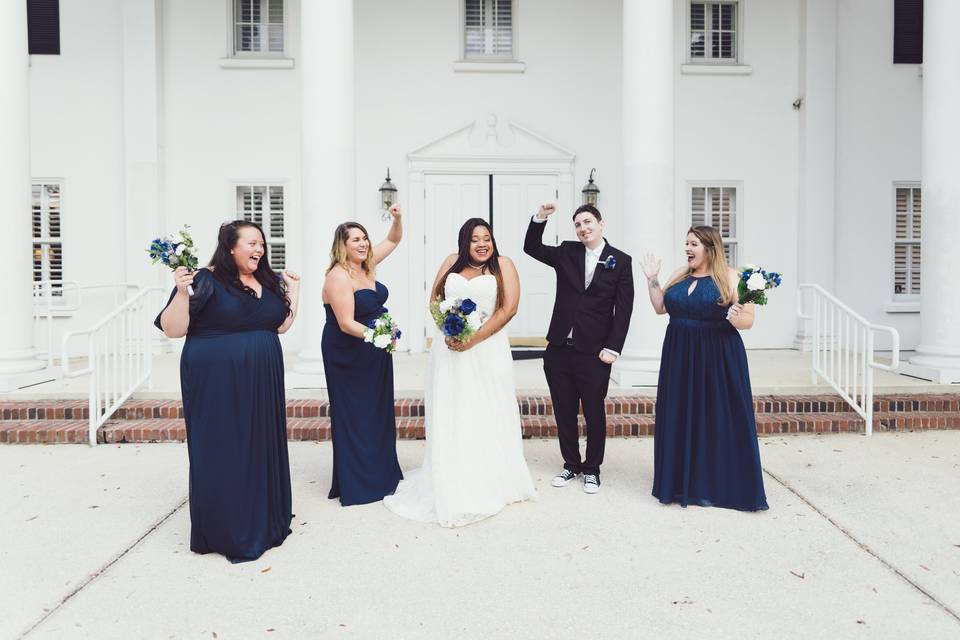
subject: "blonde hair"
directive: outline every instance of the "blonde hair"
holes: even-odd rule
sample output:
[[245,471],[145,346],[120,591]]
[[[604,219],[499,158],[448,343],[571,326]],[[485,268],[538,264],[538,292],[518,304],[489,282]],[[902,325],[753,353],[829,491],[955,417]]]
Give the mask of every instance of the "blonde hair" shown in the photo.
[[[369,235],[364,227],[358,222],[346,222],[341,224],[336,228],[330,255],[331,261],[325,273],[329,273],[333,268],[339,265],[352,277],[346,250],[346,244],[351,229],[359,229],[369,243]],[[367,256],[361,264],[361,268],[371,277],[375,276],[375,265],[372,246],[368,246]]]
[[[708,262],[711,279],[720,293],[720,297],[717,303],[721,305],[733,304],[736,300],[736,292],[730,284],[729,275],[729,267],[725,257],[722,239],[718,231],[710,226],[695,226],[688,229],[688,235],[692,234],[700,241],[704,248]],[[685,271],[681,272],[668,282],[664,289],[665,291],[685,280],[692,274],[693,270],[688,267]]]

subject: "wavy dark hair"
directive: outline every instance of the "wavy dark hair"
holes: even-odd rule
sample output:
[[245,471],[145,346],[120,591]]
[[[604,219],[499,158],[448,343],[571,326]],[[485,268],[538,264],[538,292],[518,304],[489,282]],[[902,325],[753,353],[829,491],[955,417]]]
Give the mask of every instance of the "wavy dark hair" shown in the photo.
[[481,218],[470,218],[461,226],[458,236],[458,257],[454,263],[438,281],[432,297],[444,297],[444,289],[447,278],[451,273],[459,273],[471,263],[469,254],[472,235],[475,228],[479,226],[483,227],[489,232],[493,249],[492,254],[484,264],[483,271],[488,272],[497,279],[497,294],[496,309],[503,307],[503,281],[499,263],[499,254],[492,229],[487,221]]
[[[261,226],[257,223],[241,220],[237,220],[222,224],[219,230],[217,247],[208,264],[212,269],[213,274],[228,290],[232,288],[249,295],[256,296],[256,292],[241,282],[236,264],[230,252],[236,247],[240,234],[240,230],[247,227],[256,229],[265,242],[265,236]],[[291,304],[284,281],[270,267],[266,245],[265,250],[253,275],[263,288],[270,290],[282,300],[285,306],[287,317],[291,312]]]

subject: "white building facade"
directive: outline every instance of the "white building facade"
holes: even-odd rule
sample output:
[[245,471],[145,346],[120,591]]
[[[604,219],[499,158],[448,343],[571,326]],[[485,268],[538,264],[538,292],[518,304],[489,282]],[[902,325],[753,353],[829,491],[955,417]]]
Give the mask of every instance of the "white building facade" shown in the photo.
[[[541,201],[557,200],[561,211],[549,232],[558,240],[574,237],[569,215],[581,201],[581,189],[593,167],[609,241],[638,258],[649,250],[663,257],[665,273],[682,264],[685,231],[692,223],[716,225],[726,237],[733,263],[759,263],[784,274],[784,283],[744,337],[749,348],[791,348],[804,339],[795,304],[798,283],[818,283],[872,322],[897,327],[918,368],[947,376],[960,369],[960,300],[950,294],[960,250],[960,49],[949,44],[947,29],[960,22],[960,2],[881,0],[596,0],[65,0],[31,3],[31,47],[56,37],[58,53],[27,54],[27,12],[21,2],[4,3],[2,19],[2,216],[10,250],[0,374],[36,370],[38,341],[31,318],[31,279],[55,278],[85,283],[123,282],[168,287],[171,278],[145,256],[149,239],[190,224],[204,260],[211,254],[221,222],[244,216],[264,222],[273,264],[302,272],[303,313],[283,343],[300,373],[318,373],[323,312],[320,293],[334,226],[348,219],[364,223],[376,241],[386,233],[377,193],[388,167],[404,210],[405,240],[377,273],[391,291],[389,307],[405,328],[403,348],[421,352],[427,343],[426,291],[443,256],[456,250],[456,231],[467,216],[491,218],[501,252],[517,261],[524,291],[520,313],[508,328],[516,344],[533,344],[545,334],[552,300],[552,274],[520,252],[525,225]],[[651,313],[637,264],[637,300],[631,335],[614,375],[624,384],[654,383],[664,320]],[[92,321],[103,307],[57,318],[58,333]],[[39,28],[42,5],[56,18],[57,30]]]

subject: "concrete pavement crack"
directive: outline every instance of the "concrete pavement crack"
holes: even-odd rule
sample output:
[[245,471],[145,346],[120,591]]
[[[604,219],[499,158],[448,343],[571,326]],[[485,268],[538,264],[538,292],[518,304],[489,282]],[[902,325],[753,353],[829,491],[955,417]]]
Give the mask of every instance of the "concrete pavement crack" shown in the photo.
[[916,590],[933,602],[957,622],[960,623],[960,614],[914,580],[902,570],[882,556],[867,544],[856,537],[853,533],[816,505],[809,499],[792,486],[765,467],[762,470],[770,477],[799,499],[861,549]]
[[142,534],[134,541],[112,558],[98,570],[88,576],[64,597],[56,605],[46,612],[32,625],[16,638],[21,640],[29,635],[48,619],[52,616],[72,598],[101,576],[159,528],[188,502],[188,497],[184,496],[179,503],[156,521]]

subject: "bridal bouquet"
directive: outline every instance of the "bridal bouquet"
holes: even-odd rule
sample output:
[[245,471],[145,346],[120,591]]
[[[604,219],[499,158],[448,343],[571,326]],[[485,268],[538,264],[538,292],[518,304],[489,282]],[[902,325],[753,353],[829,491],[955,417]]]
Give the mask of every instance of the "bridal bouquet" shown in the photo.
[[781,274],[774,272],[768,272],[757,265],[747,264],[740,269],[740,276],[737,289],[739,303],[744,304],[752,302],[758,305],[763,305],[767,304],[766,290],[778,287],[781,283]]
[[463,342],[469,340],[476,332],[485,320],[485,314],[477,310],[477,304],[469,298],[460,298],[445,300],[438,296],[430,305],[430,312],[436,325],[445,336]]
[[396,347],[396,343],[400,338],[402,333],[399,327],[386,310],[379,318],[370,321],[368,328],[364,333],[364,341],[372,344],[375,348],[383,349],[388,353],[393,353]]
[[[188,233],[189,226],[185,225],[177,234],[170,234],[164,237],[154,239],[146,250],[154,264],[161,262],[173,270],[185,265],[192,272],[198,268],[199,260],[193,252],[194,246],[192,236]],[[188,293],[192,296],[194,292],[192,286],[188,286]]]

